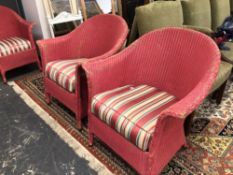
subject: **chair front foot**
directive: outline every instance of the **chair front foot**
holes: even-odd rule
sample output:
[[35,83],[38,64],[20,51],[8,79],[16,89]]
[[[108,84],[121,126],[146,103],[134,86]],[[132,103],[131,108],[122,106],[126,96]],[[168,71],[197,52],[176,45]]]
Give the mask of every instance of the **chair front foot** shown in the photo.
[[193,119],[195,115],[195,111],[193,112],[188,116],[187,117],[184,124],[185,136],[188,136],[191,132],[191,130]]
[[82,125],[81,114],[80,109],[81,111],[81,107],[78,107],[76,110],[75,114],[76,122],[76,126],[78,130],[81,130],[82,129]]
[[51,100],[52,98],[50,94],[49,93],[45,93],[45,100],[48,105],[50,105],[51,104]]
[[227,82],[226,80],[214,94],[214,97],[216,100],[217,105],[220,105],[224,94],[225,89]]
[[79,130],[82,129],[82,124],[81,119],[77,119],[77,127]]
[[6,74],[5,72],[1,71],[3,83],[6,84],[7,83]]
[[88,131],[88,145],[91,146],[93,145],[94,134],[90,131]]
[[42,67],[40,61],[37,61],[37,65],[40,71],[42,71]]

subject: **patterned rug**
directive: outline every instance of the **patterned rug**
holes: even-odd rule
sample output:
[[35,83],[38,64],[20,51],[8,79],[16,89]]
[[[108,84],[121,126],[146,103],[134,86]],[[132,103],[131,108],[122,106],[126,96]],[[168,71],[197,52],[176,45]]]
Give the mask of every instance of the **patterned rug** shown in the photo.
[[[205,101],[196,112],[192,126],[191,133],[187,138],[189,146],[181,149],[165,168],[161,174],[176,175],[208,174],[215,175],[233,175],[233,82],[227,84],[227,89],[221,105],[217,106],[214,101],[207,99]],[[43,85],[43,77],[41,73],[36,72],[14,82],[25,92],[42,108],[52,117],[69,133],[91,153],[95,157],[107,167],[113,174],[128,174],[130,175],[137,174],[132,168],[100,141],[95,138],[94,147],[88,147],[87,140],[87,129],[85,125],[83,130],[79,131],[75,128],[75,122],[73,113],[66,108],[56,100],[49,106],[44,102]]]

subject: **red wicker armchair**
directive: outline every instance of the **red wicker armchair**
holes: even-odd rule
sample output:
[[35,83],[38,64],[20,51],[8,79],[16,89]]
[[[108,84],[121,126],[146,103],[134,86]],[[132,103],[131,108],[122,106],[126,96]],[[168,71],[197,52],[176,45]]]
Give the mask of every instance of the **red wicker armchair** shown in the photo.
[[13,11],[3,6],[0,6],[0,62],[0,72],[3,78],[3,80],[6,84],[7,79],[6,78],[6,72],[12,69],[26,65],[32,63],[37,62],[40,69],[40,63],[39,59],[37,55],[36,49],[33,38],[32,34],[32,30],[33,24],[30,23],[26,21],[19,16]]
[[186,144],[184,130],[183,126],[185,118],[198,107],[207,95],[217,74],[220,62],[220,54],[218,49],[214,42],[206,36],[198,32],[185,29],[171,28],[167,28],[148,33],[140,38],[127,48],[118,54],[104,60],[92,61],[82,64],[86,73],[88,82],[89,108],[88,120],[89,138],[90,145],[92,145],[94,135],[104,142],[141,174],[159,174],[164,167],[181,147]]
[[82,109],[86,108],[81,106],[85,104],[85,100],[82,104],[81,100],[87,99],[81,97],[82,94],[85,98],[85,91],[81,93],[80,80],[81,75],[78,71],[81,64],[91,59],[102,59],[111,56],[122,48],[126,40],[128,29],[126,22],[121,17],[113,15],[97,15],[87,20],[72,32],[66,35],[54,39],[42,40],[37,42],[42,56],[42,66],[45,73],[45,90],[46,100],[49,104],[53,96],[74,112],[77,120],[77,127],[81,129],[81,117],[82,119],[87,111]]

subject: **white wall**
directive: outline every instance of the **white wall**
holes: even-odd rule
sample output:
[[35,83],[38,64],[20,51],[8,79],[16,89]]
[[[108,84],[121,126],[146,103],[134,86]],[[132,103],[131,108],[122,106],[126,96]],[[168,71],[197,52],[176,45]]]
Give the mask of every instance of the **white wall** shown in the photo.
[[[44,10],[43,0],[22,0],[23,8],[24,8],[25,16],[27,20],[35,23],[35,25],[33,29],[33,32],[35,39],[46,39],[51,37],[51,36],[47,19],[45,9]],[[97,0],[97,2],[105,14],[111,12],[111,0]]]
[[43,39],[50,38],[50,33],[45,11],[42,0],[22,0],[22,2],[25,14],[27,20],[35,23],[35,25],[33,29],[33,32],[35,39]]
[[111,0],[96,0],[98,4],[102,10],[105,14],[111,12]]

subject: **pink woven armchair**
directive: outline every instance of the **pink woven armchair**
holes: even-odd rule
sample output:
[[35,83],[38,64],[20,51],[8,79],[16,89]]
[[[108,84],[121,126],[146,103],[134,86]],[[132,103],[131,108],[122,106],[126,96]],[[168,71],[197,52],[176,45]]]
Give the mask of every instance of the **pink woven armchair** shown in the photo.
[[166,28],[151,32],[143,36],[127,48],[118,54],[104,60],[95,61],[91,61],[83,65],[87,75],[88,85],[89,105],[88,124],[90,145],[92,145],[94,135],[106,144],[140,173],[144,175],[153,174],[159,174],[167,163],[168,163],[179,149],[186,143],[183,125],[186,117],[199,106],[207,95],[217,74],[220,62],[220,54],[218,49],[214,42],[206,36],[198,32],[186,29],[172,28]]
[[[49,104],[51,101],[51,97],[55,97],[57,99],[74,112],[77,120],[77,127],[81,129],[81,120],[86,114],[87,110],[85,110],[85,93],[80,86],[81,75],[78,71],[81,64],[88,61],[90,59],[103,59],[112,55],[121,49],[125,43],[128,32],[128,28],[126,23],[121,17],[113,15],[98,15],[87,20],[72,32],[66,35],[52,39],[38,41],[39,46],[42,58],[42,64],[45,75],[45,90],[46,100]],[[82,98],[84,102],[81,102]]]
[[37,55],[36,49],[33,38],[32,34],[32,30],[33,24],[30,23],[21,18],[20,16],[10,9],[3,6],[0,6],[0,60],[0,72],[5,83],[7,82],[6,76],[6,72],[15,68],[23,66],[32,63],[37,62],[40,69],[40,63],[39,59]]

